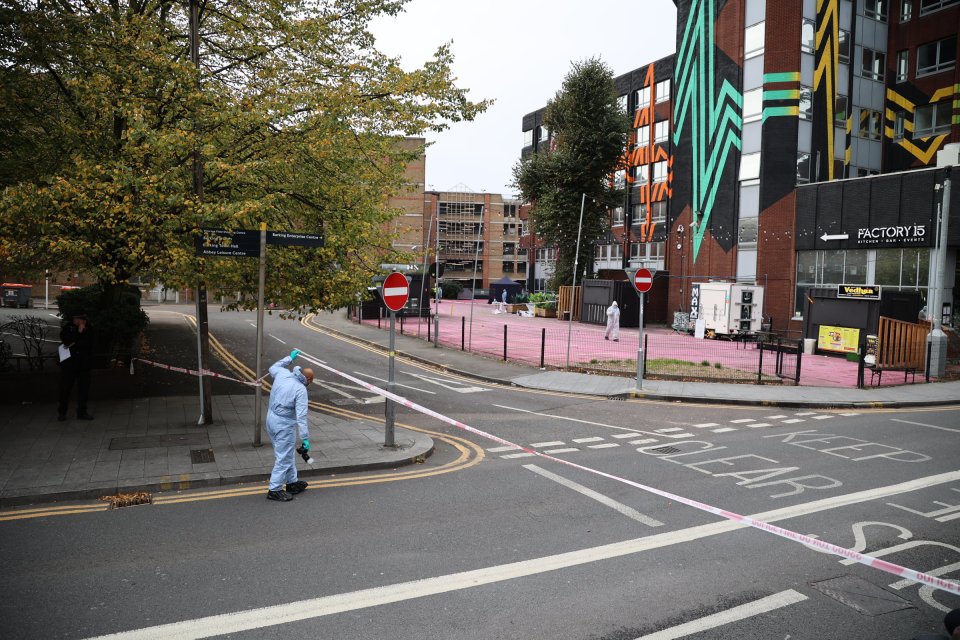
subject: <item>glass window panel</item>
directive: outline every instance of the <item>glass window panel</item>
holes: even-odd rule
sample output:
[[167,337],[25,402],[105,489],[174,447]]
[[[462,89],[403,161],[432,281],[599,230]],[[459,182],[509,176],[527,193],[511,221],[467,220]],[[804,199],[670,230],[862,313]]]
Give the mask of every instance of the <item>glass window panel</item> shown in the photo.
[[903,82],[908,79],[909,71],[909,50],[902,50],[897,53],[897,63],[896,82]]
[[738,243],[742,245],[756,245],[758,234],[758,218],[746,218],[739,221],[739,228]]
[[839,284],[843,282],[844,271],[843,267],[844,263],[844,251],[840,250],[823,251],[822,284]]
[[816,284],[817,280],[817,276],[816,272],[818,253],[817,251],[803,251],[797,253],[797,282],[805,284]]
[[760,22],[745,29],[744,44],[745,48],[744,51],[745,56],[758,55],[763,52],[764,44],[764,40],[765,22]]
[[838,123],[845,123],[848,115],[847,108],[848,110],[848,98],[844,95],[837,95],[835,102],[835,121]]
[[869,250],[848,250],[845,257],[844,278],[843,282],[849,284],[866,284],[868,255]]
[[801,28],[801,46],[802,50],[810,53],[814,53],[815,39],[815,25],[813,21],[808,19],[804,19]]
[[741,160],[739,180],[747,180],[759,178],[760,162],[761,153],[754,153],[752,154],[745,154],[741,156]]
[[811,87],[807,86],[801,86],[800,90],[799,107],[799,114],[801,118],[807,119],[811,119],[812,115],[812,107],[813,91]]
[[929,272],[930,250],[926,248],[917,248],[919,262],[918,269],[918,287],[926,287],[929,281]]
[[811,168],[810,153],[806,152],[799,152],[797,155],[797,184],[809,183],[810,179],[810,172]]
[[912,6],[913,8],[912,0],[901,0],[900,13],[900,22],[907,22],[911,19],[912,15]]
[[636,143],[638,147],[645,147],[649,146],[650,136],[649,125],[645,125],[636,129]]
[[655,87],[655,98],[656,104],[670,100],[670,80],[668,79],[657,83]]
[[763,88],[759,88],[744,92],[743,97],[743,119],[748,120],[762,116],[763,100]]
[[876,251],[875,284],[885,286],[900,286],[900,281],[901,251],[898,249],[880,249]]
[[636,104],[636,108],[639,109],[649,106],[650,102],[650,87],[644,87],[635,91],[637,100]]
[[[916,287],[918,284],[918,257],[919,253],[918,249],[910,248],[902,249],[901,286],[906,287]],[[926,282],[923,283],[925,287]]]
[[838,54],[840,62],[849,62],[850,58],[850,45],[851,39],[848,31],[841,29],[840,28],[838,36]]

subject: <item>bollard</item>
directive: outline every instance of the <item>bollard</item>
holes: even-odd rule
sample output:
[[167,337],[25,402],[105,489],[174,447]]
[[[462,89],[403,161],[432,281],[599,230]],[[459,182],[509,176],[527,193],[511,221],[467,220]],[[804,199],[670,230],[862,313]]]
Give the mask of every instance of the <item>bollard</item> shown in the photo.
[[427,331],[428,335],[427,337],[428,343],[432,341],[431,336],[431,324],[429,321],[429,316],[428,318],[427,327]]
[[507,324],[504,324],[503,331],[503,360],[506,361],[507,359],[507,334],[508,328]]
[[465,352],[465,325],[466,317],[462,315],[461,320],[461,350]]
[[541,370],[545,368],[545,349],[546,329],[542,327],[541,340],[541,345],[540,366]]
[[757,384],[760,385],[762,384],[763,358],[764,350],[761,345],[759,357],[758,369]]
[[798,339],[796,347],[797,351],[797,356],[795,376],[795,385],[799,386],[800,383],[801,367],[803,347],[803,341]]
[[400,315],[400,334],[403,335],[404,331],[404,315]]

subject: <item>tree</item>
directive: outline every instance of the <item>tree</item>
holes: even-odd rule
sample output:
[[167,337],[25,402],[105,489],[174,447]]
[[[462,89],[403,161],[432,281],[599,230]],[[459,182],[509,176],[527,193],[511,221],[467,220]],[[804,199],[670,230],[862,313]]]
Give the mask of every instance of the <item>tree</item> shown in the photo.
[[[9,141],[0,151],[0,269],[25,265],[65,266],[93,273],[104,290],[104,306],[119,296],[123,285],[135,276],[173,286],[192,286],[200,277],[250,302],[257,287],[256,260],[196,258],[193,245],[200,228],[257,229],[262,221],[271,229],[323,232],[326,246],[316,249],[291,248],[271,252],[267,285],[272,301],[301,311],[331,308],[353,300],[382,262],[396,262],[380,226],[396,214],[386,209],[387,195],[402,184],[403,166],[422,152],[402,148],[397,139],[443,129],[451,122],[472,119],[488,102],[471,102],[452,80],[450,46],[442,45],[422,68],[409,72],[376,50],[368,26],[373,17],[398,14],[406,0],[241,0],[200,2],[200,67],[189,60],[187,2],[167,0],[87,0],[82,3],[0,0],[0,132]],[[204,164],[203,198],[192,195],[192,157],[198,149]]]
[[623,167],[622,158],[627,139],[629,120],[618,104],[611,70],[599,59],[588,59],[573,64],[563,83],[562,88],[546,106],[543,123],[551,133],[554,145],[549,152],[535,154],[513,166],[514,184],[524,200],[533,203],[531,214],[534,232],[549,246],[556,246],[559,250],[551,287],[555,289],[572,281],[582,197],[586,194],[578,264],[591,265],[596,242],[607,228],[607,208],[619,203],[623,196],[622,187],[613,183],[612,174]]

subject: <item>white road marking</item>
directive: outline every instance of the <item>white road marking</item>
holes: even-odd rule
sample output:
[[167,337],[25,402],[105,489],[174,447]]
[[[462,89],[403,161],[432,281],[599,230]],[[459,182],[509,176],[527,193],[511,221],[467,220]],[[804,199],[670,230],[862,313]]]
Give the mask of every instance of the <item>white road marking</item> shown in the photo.
[[743,419],[731,420],[730,422],[734,424],[739,424],[751,422],[755,422],[755,419],[749,418],[745,418]]
[[[407,385],[400,383],[394,382],[395,386],[403,387],[420,392],[429,394],[436,395],[436,392],[431,391]],[[354,374],[361,377],[364,377],[379,381],[384,383],[388,383],[388,380],[361,372],[355,370]]]
[[808,416],[815,415],[815,412],[799,412],[794,414],[794,415],[799,416]]
[[518,408],[502,405],[494,404],[495,407],[531,414],[554,419],[560,419],[584,424],[628,431],[635,431],[634,428],[623,427],[573,418]]
[[603,443],[605,444],[588,445],[588,449],[601,449],[619,447],[619,443]]
[[257,326],[257,324],[252,322],[249,322],[248,320],[248,324],[253,327],[256,328]]
[[828,414],[824,415],[816,415],[811,418],[815,420],[819,420],[830,419],[834,417],[835,416]]
[[575,452],[580,450],[577,448],[561,448],[559,449],[546,450],[545,453],[550,454],[558,454],[562,453]]
[[719,426],[718,423],[707,422],[709,423],[703,423],[691,425],[694,427],[699,428],[706,428],[710,427]]
[[770,420],[777,420],[782,419],[788,417],[785,415],[772,415],[774,416],[769,416],[765,419]]
[[899,419],[893,418],[890,420],[897,422],[930,428],[940,430],[956,433],[960,433],[960,430],[944,427],[922,423]]
[[272,334],[268,334],[269,336],[270,337],[276,340],[282,344],[287,344],[287,343],[279,338]]
[[369,404],[384,403],[386,399],[384,396],[376,395],[364,398],[359,398],[347,392],[336,388],[340,387],[344,389],[348,389],[362,391],[368,391],[362,387],[333,382],[321,382],[315,379],[314,384],[341,395],[354,401],[359,404]]
[[750,428],[758,428],[769,427],[772,425],[769,423],[753,423],[748,425],[746,425]]
[[519,450],[521,447],[513,446],[502,446],[500,447],[495,447],[486,449],[487,452],[493,453],[497,453],[507,451],[512,451]]
[[633,445],[641,445],[653,443],[657,442],[657,439],[653,438],[649,438],[643,439],[628,442],[628,444]]
[[[98,637],[90,640],[165,640],[169,638],[207,638],[258,629],[465,589],[548,572],[689,542],[737,530],[746,526],[727,520],[559,554],[473,570],[277,605],[154,626]],[[753,519],[772,523],[959,481],[960,471],[953,471],[893,485],[823,499],[748,516]]]
[[735,431],[738,429],[730,427],[724,427],[726,428],[722,428],[710,430],[714,433],[723,433],[728,432]]
[[792,424],[806,421],[804,420],[799,418],[795,418],[793,419],[783,420],[784,425],[785,424]]
[[617,439],[636,437],[641,435],[643,435],[635,432],[631,433],[615,434],[612,435],[613,438],[619,438]]
[[583,443],[603,441],[605,439],[601,437],[589,437],[585,438],[576,438],[571,441],[581,444]]
[[637,638],[636,640],[673,640],[681,638],[686,638],[697,633],[749,618],[807,600],[807,596],[793,590],[786,590],[758,600],[748,603],[686,623]]
[[547,441],[545,442],[533,443],[528,446],[535,448],[549,447],[556,446],[560,446],[566,443],[562,441]]
[[669,428],[665,428],[657,429],[655,431],[658,433],[674,433],[679,431],[683,431],[683,429],[678,427],[673,427]]
[[527,457],[531,457],[535,454],[524,452],[523,453],[509,454],[501,456],[502,459],[509,459]]
[[439,378],[411,372],[402,372],[408,375],[417,378],[425,382],[439,386],[458,393],[475,393],[488,391],[488,389],[477,386],[471,386],[451,380],[443,378]]
[[532,464],[527,464],[524,468],[599,502],[632,519],[652,527],[664,526],[662,522],[640,513],[632,508],[584,486]]
[[858,413],[841,413],[838,415],[848,417],[852,416],[856,416],[861,415]]

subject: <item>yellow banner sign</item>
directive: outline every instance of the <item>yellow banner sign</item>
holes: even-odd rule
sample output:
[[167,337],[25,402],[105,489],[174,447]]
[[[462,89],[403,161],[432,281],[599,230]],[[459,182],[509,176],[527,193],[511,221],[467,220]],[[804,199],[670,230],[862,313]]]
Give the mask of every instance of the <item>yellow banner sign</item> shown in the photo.
[[819,330],[817,348],[820,350],[847,353],[857,352],[859,343],[859,337],[860,329],[824,325],[820,325]]

